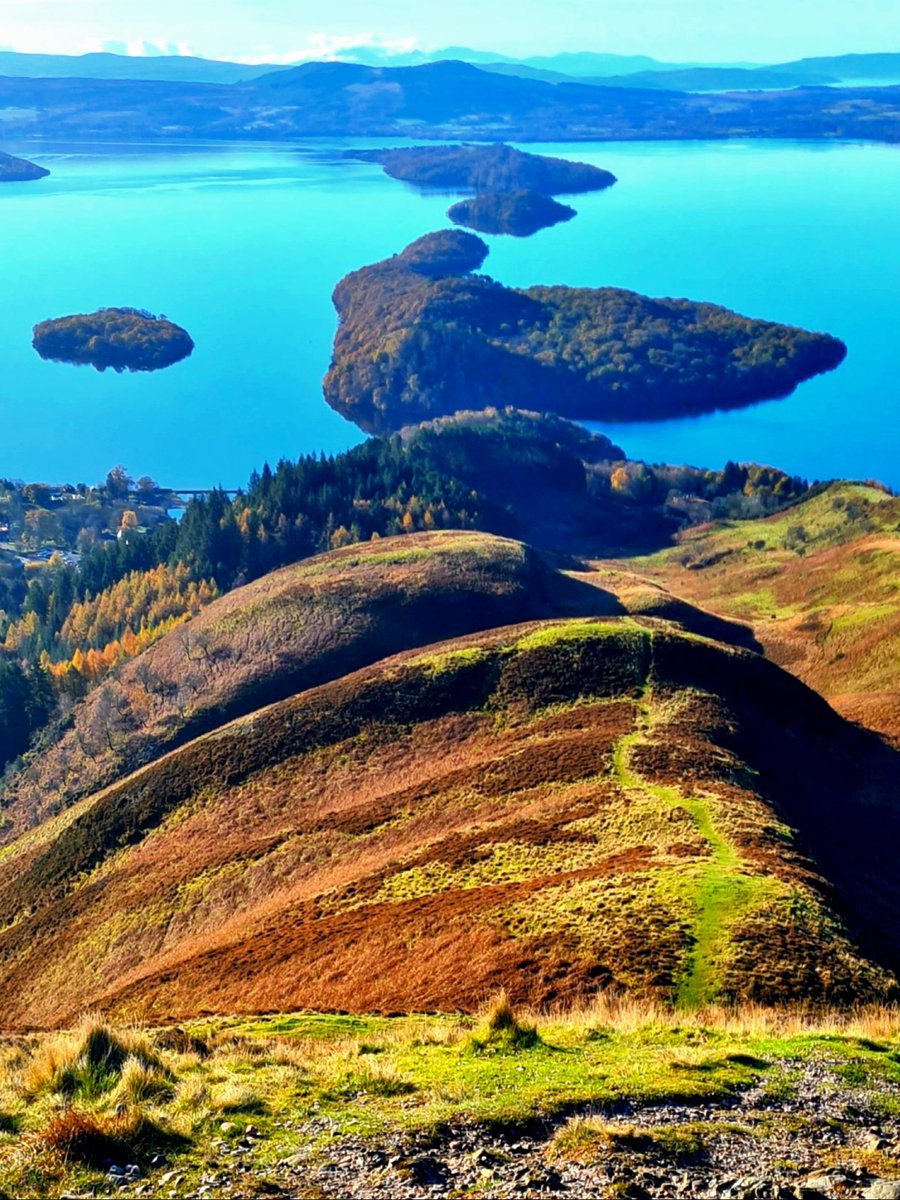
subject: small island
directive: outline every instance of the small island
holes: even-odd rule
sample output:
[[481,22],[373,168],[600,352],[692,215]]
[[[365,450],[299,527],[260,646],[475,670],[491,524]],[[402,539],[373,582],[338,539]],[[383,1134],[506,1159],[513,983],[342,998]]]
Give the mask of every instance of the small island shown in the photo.
[[18,158],[0,151],[0,182],[29,182],[41,179],[50,175],[49,170],[27,160]]
[[[470,275],[466,267],[447,274],[452,256],[446,251],[441,276],[416,271],[407,251],[347,275],[336,287],[333,298],[340,320],[324,391],[327,403],[367,432],[381,434],[467,409],[524,405],[571,419],[620,421],[659,420],[739,407],[789,394],[799,383],[838,366],[847,353],[844,344],[833,336],[742,316],[719,306],[680,299],[654,299],[623,289],[555,286],[509,289],[485,275]],[[440,240],[472,237],[459,231],[443,231]]]
[[477,236],[456,230],[442,230],[422,236],[408,246],[398,257],[404,266],[416,273],[431,278],[437,278],[465,274],[480,269],[489,252],[488,246]]
[[495,192],[480,194],[471,199],[458,202],[449,209],[447,215],[454,223],[488,234],[506,234],[518,237],[528,237],[543,229],[572,219],[577,215],[576,210],[545,195],[530,191],[517,191],[506,193]]
[[501,143],[489,145],[446,145],[347,152],[347,156],[358,160],[379,163],[390,177],[422,187],[471,191],[480,193],[528,191],[545,195],[585,193],[606,189],[617,182],[612,173],[589,164],[527,153]]
[[149,372],[165,368],[190,356],[194,348],[194,342],[186,331],[163,316],[158,317],[144,310],[123,307],[102,309],[92,314],[81,314],[43,321],[34,327],[33,347],[44,360],[92,366],[100,372],[110,368],[116,371]]

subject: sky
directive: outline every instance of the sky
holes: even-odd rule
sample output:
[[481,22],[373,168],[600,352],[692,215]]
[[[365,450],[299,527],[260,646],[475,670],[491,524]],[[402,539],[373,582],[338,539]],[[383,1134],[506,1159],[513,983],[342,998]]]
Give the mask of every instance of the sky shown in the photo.
[[329,56],[344,46],[373,41],[405,49],[461,45],[515,56],[577,50],[650,55],[667,61],[776,61],[815,55],[900,50],[900,0],[695,0],[455,0],[451,5],[427,0],[341,0],[330,6],[308,0],[0,0],[0,49],[74,54],[103,49],[119,53],[193,53],[212,58],[277,62]]

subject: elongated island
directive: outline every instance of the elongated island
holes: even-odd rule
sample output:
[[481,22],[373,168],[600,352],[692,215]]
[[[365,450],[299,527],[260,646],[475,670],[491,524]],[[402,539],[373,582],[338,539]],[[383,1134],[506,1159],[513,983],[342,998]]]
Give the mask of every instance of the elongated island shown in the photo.
[[493,192],[529,191],[544,195],[584,193],[603,190],[617,183],[615,174],[590,164],[528,153],[502,143],[488,145],[443,145],[349,151],[346,156],[360,161],[377,162],[390,177],[424,188],[449,188],[482,193]]
[[528,237],[543,229],[572,219],[577,215],[576,210],[542,194],[530,191],[482,193],[471,199],[461,201],[451,206],[447,214],[454,223],[486,234],[506,234],[518,237]]

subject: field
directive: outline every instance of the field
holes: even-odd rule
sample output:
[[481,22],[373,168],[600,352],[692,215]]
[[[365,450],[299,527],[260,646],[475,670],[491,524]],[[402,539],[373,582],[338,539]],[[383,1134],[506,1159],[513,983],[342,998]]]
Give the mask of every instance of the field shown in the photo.
[[875,487],[837,484],[770,518],[697,527],[670,549],[644,558],[588,561],[542,556],[521,543],[474,533],[426,533],[347,547],[274,573],[219,599],[94,691],[7,792],[0,866],[0,1197],[127,1194],[155,1196],[512,1196],[563,1190],[577,1197],[895,1195],[878,1181],[900,1177],[900,967],[896,719],[898,502]]

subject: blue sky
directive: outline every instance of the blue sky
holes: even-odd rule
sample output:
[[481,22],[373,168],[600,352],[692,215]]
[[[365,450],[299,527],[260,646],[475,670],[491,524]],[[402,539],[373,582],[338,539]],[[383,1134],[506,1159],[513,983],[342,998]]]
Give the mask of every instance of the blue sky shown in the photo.
[[341,0],[329,6],[304,0],[0,0],[0,48],[76,54],[101,48],[138,53],[159,48],[223,58],[282,61],[319,55],[359,40],[432,48],[454,43],[516,55],[584,49],[630,54],[644,53],[665,59],[705,61],[776,61],[807,55],[900,50],[900,0],[689,0],[453,0],[452,4],[407,0]]

